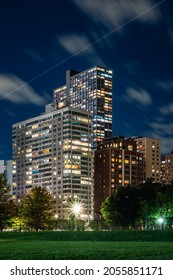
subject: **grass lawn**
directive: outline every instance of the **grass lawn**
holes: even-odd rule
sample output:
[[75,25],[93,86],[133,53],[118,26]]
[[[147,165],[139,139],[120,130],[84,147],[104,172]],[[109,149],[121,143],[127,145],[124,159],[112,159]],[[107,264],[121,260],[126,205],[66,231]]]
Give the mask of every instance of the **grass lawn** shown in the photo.
[[85,259],[101,259],[105,260],[112,259],[118,260],[125,259],[131,260],[138,259],[144,260],[155,259],[162,260],[173,259],[173,231],[169,232],[161,232],[120,231],[114,231],[110,232],[26,232],[22,233],[4,232],[0,233],[0,259],[27,260],[27,259],[38,260],[38,259],[43,260],[61,260],[66,259],[71,260],[76,259],[80,260]]

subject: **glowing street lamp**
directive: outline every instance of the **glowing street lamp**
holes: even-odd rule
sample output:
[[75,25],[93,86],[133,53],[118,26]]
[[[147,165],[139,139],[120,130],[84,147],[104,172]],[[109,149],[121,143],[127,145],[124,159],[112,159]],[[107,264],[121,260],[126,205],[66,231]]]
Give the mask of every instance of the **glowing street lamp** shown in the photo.
[[78,226],[78,219],[83,211],[83,204],[77,200],[76,199],[74,200],[70,203],[69,212],[71,219],[74,221],[74,230],[77,230]]
[[160,226],[160,229],[162,229],[162,226],[164,222],[164,219],[161,217],[159,217],[158,220],[157,220]]
[[165,221],[164,220],[161,216],[158,220],[159,224],[161,224]]
[[73,213],[75,216],[77,218],[81,212],[82,208],[80,203],[75,203],[72,205],[72,209]]
[[58,215],[56,214],[54,215],[55,219],[55,228],[57,229],[58,224],[58,220],[56,219],[58,219]]

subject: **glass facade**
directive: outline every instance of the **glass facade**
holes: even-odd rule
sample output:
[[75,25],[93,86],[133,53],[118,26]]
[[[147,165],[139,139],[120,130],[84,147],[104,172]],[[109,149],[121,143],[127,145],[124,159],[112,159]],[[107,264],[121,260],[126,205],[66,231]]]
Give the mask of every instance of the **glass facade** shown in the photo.
[[79,72],[72,70],[67,71],[66,78],[66,85],[61,87],[54,90],[54,103],[60,103],[67,100],[72,107],[76,108],[80,108],[91,112],[92,118],[92,136],[91,140],[92,146],[95,146],[106,138],[112,137],[112,70],[97,66],[96,66],[83,72]]

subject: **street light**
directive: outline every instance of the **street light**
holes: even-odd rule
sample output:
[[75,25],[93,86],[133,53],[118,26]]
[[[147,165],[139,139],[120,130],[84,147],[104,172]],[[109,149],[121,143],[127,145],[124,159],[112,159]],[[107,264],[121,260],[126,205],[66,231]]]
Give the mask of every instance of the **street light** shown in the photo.
[[72,209],[73,213],[77,219],[77,217],[78,217],[82,210],[82,206],[81,203],[76,202],[72,205]]
[[70,205],[69,209],[70,215],[69,217],[71,217],[71,221],[74,221],[74,230],[77,230],[78,226],[78,219],[83,211],[83,204],[80,202],[75,200],[71,202]]
[[55,229],[57,229],[58,223],[57,218],[58,220],[58,214],[56,214],[54,215],[55,219]]
[[162,226],[164,222],[164,219],[161,217],[159,217],[158,220],[157,220],[160,226],[160,229],[162,229]]

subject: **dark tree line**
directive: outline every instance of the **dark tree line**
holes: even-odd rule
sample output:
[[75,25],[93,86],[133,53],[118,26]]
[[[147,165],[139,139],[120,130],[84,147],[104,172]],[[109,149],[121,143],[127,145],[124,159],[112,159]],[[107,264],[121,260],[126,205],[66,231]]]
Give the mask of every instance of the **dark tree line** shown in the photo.
[[162,185],[157,183],[153,183],[151,179],[147,179],[146,182],[137,186],[118,187],[116,195],[108,197],[102,204],[101,208],[101,212],[103,217],[108,225],[115,228],[128,228],[153,229],[159,227],[159,217],[164,220],[164,225],[168,228],[172,228],[173,216],[173,183],[166,185]]
[[[159,224],[159,218],[164,219],[164,224],[162,220],[162,226],[171,229],[173,228],[173,182],[168,185],[162,185],[157,183],[153,183],[152,180],[147,180],[146,182],[137,186],[119,187],[115,195],[107,198],[102,204],[101,209],[101,213],[104,220],[99,215],[89,222],[88,227],[94,230],[103,230],[120,228],[125,229],[133,228],[134,229],[153,229],[161,227]],[[87,227],[82,220],[75,218],[74,214],[69,214],[69,219],[63,220],[57,219],[55,213],[55,202],[49,192],[43,187],[32,188],[24,197],[20,204],[16,206],[10,194],[10,188],[4,175],[0,173],[0,231],[9,228],[16,230],[50,230],[54,229],[65,230],[83,230]]]

